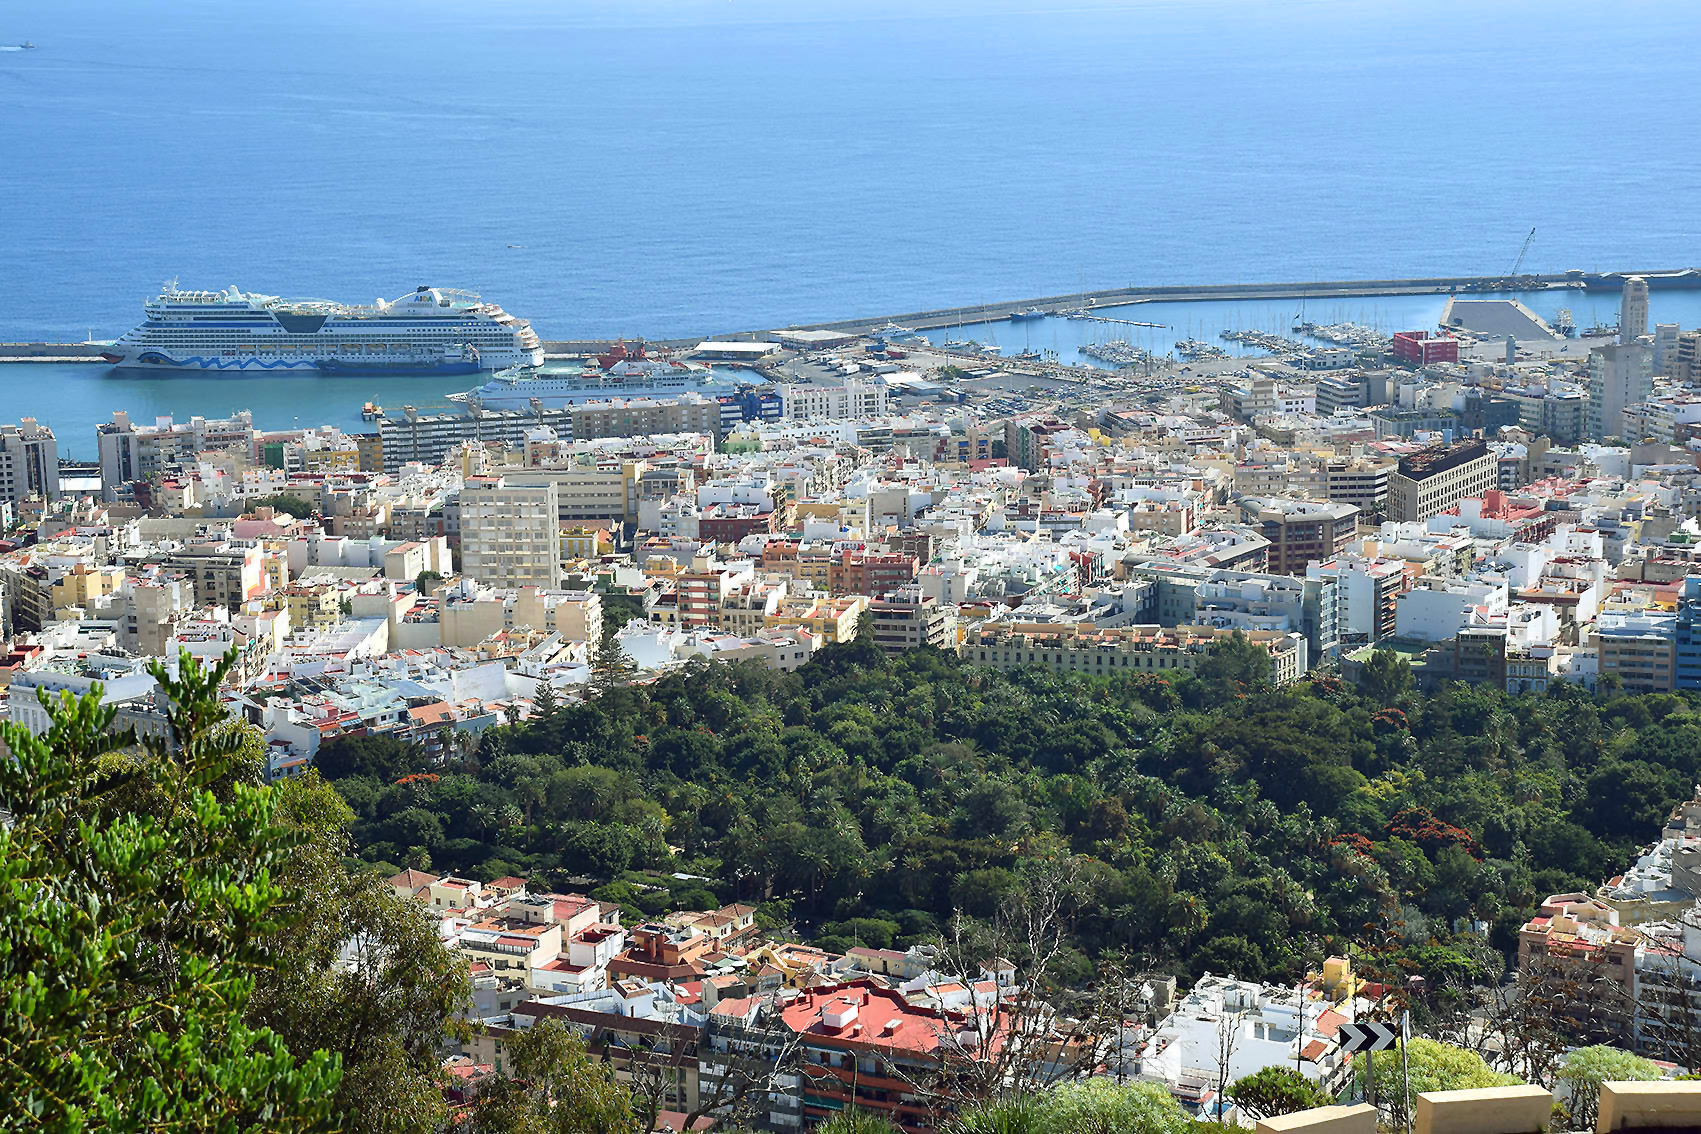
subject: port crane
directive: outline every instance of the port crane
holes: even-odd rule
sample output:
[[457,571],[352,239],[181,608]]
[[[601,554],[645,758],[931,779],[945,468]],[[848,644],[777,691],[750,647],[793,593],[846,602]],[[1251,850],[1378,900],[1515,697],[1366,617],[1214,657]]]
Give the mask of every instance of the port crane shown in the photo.
[[1522,245],[1511,269],[1507,274],[1507,279],[1517,279],[1520,269],[1526,257],[1537,230],[1533,226]]

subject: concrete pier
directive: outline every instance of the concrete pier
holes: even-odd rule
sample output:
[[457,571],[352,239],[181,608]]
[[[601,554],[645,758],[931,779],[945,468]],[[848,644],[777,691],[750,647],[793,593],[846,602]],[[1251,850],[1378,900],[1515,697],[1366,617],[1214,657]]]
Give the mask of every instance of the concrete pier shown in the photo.
[[[867,335],[890,323],[920,330],[1004,320],[1014,311],[1038,308],[1051,316],[1079,308],[1095,309],[1152,302],[1222,301],[1469,293],[1488,297],[1500,292],[1545,289],[1620,290],[1625,279],[1634,274],[1646,279],[1651,289],[1701,288],[1701,269],[1684,269],[1609,273],[1573,272],[1522,276],[1511,282],[1502,277],[1451,277],[1106,288],[1067,294],[1006,300],[993,303],[791,325],[785,330],[832,330]],[[100,344],[0,343],[0,362],[99,362]],[[542,343],[547,357],[578,357],[606,350],[616,340],[552,340]],[[766,339],[776,327],[680,338],[645,340],[656,347],[691,347],[706,339]]]

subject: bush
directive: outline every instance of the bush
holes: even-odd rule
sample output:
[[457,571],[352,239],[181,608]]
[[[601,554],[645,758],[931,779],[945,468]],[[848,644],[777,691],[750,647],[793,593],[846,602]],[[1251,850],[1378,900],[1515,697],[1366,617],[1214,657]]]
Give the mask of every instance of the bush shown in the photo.
[[1571,1088],[1570,1109],[1571,1124],[1578,1129],[1593,1129],[1596,1123],[1601,1084],[1610,1081],[1653,1081],[1662,1078],[1661,1069],[1653,1061],[1603,1044],[1578,1049],[1569,1053],[1557,1076]]
[[852,1109],[834,1117],[817,1128],[817,1134],[902,1134],[899,1130],[881,1115],[867,1110]]
[[1252,1075],[1243,1077],[1228,1087],[1227,1092],[1237,1106],[1257,1120],[1314,1108],[1332,1103],[1333,1098],[1298,1072],[1289,1067],[1268,1067]]
[[1100,1078],[1029,1095],[997,1099],[966,1111],[947,1126],[947,1134],[1101,1134],[1191,1134],[1204,1128],[1183,1111],[1166,1089],[1155,1084],[1141,1083],[1121,1086]]

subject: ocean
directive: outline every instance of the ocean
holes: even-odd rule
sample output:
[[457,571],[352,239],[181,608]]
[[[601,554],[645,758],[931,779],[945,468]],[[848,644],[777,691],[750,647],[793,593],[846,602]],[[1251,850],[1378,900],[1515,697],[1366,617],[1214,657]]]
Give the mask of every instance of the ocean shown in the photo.
[[[1701,153],[1690,143],[1701,91],[1685,81],[1701,31],[1701,6],[1683,2],[1293,0],[1067,0],[1064,6],[1024,0],[659,0],[655,3],[297,0],[288,6],[67,0],[0,12],[0,43],[33,40],[36,50],[0,52],[0,341],[111,338],[130,328],[159,282],[366,301],[427,284],[477,288],[553,338],[692,335],[1128,285],[1491,273],[1508,270],[1532,227],[1526,270],[1659,268],[1701,263]],[[0,421],[15,419],[47,378],[0,367]],[[80,412],[67,385],[53,417]]]

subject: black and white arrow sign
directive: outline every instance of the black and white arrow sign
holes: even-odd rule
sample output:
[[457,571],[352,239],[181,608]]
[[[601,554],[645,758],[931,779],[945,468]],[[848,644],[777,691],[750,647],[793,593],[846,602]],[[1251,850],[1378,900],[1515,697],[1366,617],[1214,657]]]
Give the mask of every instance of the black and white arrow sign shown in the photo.
[[1398,1024],[1376,1022],[1342,1023],[1338,1034],[1340,1047],[1344,1052],[1377,1051],[1388,1049],[1394,1046],[1401,1034]]

